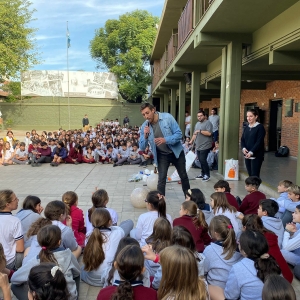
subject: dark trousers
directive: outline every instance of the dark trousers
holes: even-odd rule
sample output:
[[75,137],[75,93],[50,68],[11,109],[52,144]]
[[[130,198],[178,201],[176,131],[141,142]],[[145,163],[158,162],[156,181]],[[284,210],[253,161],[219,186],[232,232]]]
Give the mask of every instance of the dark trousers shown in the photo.
[[210,176],[210,171],[209,166],[207,160],[208,155],[210,151],[210,149],[205,149],[207,150],[197,150],[197,156],[199,161],[201,165],[201,172],[202,176],[207,175],[209,178]]
[[217,130],[213,132],[213,138],[215,142],[218,141],[219,131]]
[[258,157],[254,159],[245,159],[245,163],[247,170],[249,176],[256,176],[260,178],[260,172],[263,160],[265,159],[263,158],[258,158]]
[[38,163],[50,163],[52,160],[51,156],[41,156],[39,159],[35,159],[35,162]]
[[175,167],[181,180],[182,185],[182,189],[184,193],[184,195],[189,188],[190,190],[190,186],[188,177],[186,171],[186,162],[185,158],[184,151],[182,151],[177,159],[174,153],[173,153],[166,155],[162,154],[159,152],[157,152],[158,170],[158,184],[157,188],[159,192],[163,195],[165,195],[165,191],[166,181],[167,174],[170,163],[172,163]]

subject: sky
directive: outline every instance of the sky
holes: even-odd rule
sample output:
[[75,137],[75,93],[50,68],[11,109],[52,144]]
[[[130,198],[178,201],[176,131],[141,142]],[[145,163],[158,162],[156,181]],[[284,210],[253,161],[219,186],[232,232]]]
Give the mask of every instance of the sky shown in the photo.
[[36,42],[41,59],[41,63],[33,67],[34,70],[67,70],[67,52],[66,29],[68,20],[68,25],[71,42],[71,46],[68,53],[69,59],[69,71],[81,70],[88,71],[97,71],[95,61],[91,59],[89,51],[89,44],[95,34],[95,30],[104,27],[105,22],[109,19],[118,19],[119,15],[138,9],[146,10],[150,12],[155,16],[160,17],[163,9],[164,0],[68,0],[31,0],[32,4],[31,8],[37,11],[32,15],[35,20],[31,22],[30,26],[38,29],[35,36]]

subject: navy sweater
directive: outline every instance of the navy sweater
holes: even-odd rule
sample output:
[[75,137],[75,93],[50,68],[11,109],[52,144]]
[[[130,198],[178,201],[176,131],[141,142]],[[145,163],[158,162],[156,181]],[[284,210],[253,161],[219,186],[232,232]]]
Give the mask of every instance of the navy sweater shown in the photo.
[[249,126],[245,127],[241,138],[241,149],[245,148],[249,151],[253,152],[253,157],[258,157],[262,158],[264,155],[264,138],[266,133],[263,125],[261,124],[256,125],[258,126],[253,127],[249,127]]

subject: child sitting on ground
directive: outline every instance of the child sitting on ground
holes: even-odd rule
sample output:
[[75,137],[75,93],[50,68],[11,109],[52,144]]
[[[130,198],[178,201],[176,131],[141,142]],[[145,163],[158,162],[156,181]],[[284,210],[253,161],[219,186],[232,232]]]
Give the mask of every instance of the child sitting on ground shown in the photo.
[[285,211],[285,203],[286,201],[290,202],[290,200],[288,196],[288,191],[287,193],[288,188],[292,186],[293,184],[291,181],[287,180],[283,180],[279,182],[277,189],[279,194],[280,194],[278,198],[277,199],[273,198],[270,199],[276,200],[279,206],[279,210],[277,214],[276,213],[276,217],[281,218],[283,214]]
[[293,214],[293,223],[290,223],[286,224],[285,229],[282,245],[282,251],[281,249],[282,254],[288,263],[294,266],[299,265],[300,265],[300,229],[297,228],[297,226],[300,222],[300,205],[297,205],[294,213]]
[[270,274],[280,274],[281,272],[274,258],[268,254],[269,249],[267,241],[263,234],[257,231],[246,230],[241,235],[239,242],[240,253],[245,257],[242,260],[233,265],[229,274],[222,299],[233,299],[242,299],[244,300],[261,299],[262,291],[264,283]]
[[14,149],[11,147],[9,142],[5,142],[4,146],[3,147],[1,152],[2,154],[2,158],[1,163],[5,166],[12,165],[13,163],[12,158],[13,160],[14,154]]
[[282,243],[284,232],[284,227],[282,223],[281,219],[279,219],[275,218],[275,216],[278,211],[279,206],[278,206],[277,202],[271,199],[264,199],[266,200],[261,200],[259,206],[257,214],[261,219],[265,228],[271,231],[277,235],[278,239],[278,245],[280,249],[282,247]]
[[242,255],[237,251],[237,246],[235,233],[232,225],[229,219],[225,216],[220,215],[213,218],[210,224],[209,229],[213,242],[208,246],[206,248],[203,253],[205,257],[204,264],[204,273],[207,279],[209,285],[209,289],[212,299],[217,299],[217,295],[222,292],[225,287],[229,272],[232,266],[236,263],[242,259]]
[[86,237],[86,244],[83,256],[83,261],[84,265],[81,271],[81,280],[93,286],[103,286],[103,282],[102,277],[105,275],[104,272],[112,261],[120,241],[124,236],[124,231],[119,226],[112,226],[112,222],[110,214],[105,208],[96,208],[91,216],[91,222],[93,226],[93,230],[91,232],[87,232]]
[[231,190],[228,182],[224,180],[219,180],[214,186],[215,192],[221,192],[225,193],[227,199],[229,204],[232,206],[234,206],[238,211],[239,209],[239,207],[236,199],[230,192]]
[[164,196],[157,191],[150,191],[147,196],[145,200],[147,206],[148,212],[141,214],[138,219],[137,224],[135,229],[130,232],[130,236],[138,240],[141,246],[146,245],[146,239],[152,234],[153,230],[154,223],[158,217],[162,217],[167,218],[171,225],[172,223],[172,219],[170,215],[166,213],[166,204]]
[[17,209],[19,200],[15,194],[12,190],[1,190],[0,193],[0,242],[4,248],[4,252],[6,259],[6,268],[10,270],[17,270],[21,266],[23,257],[24,247],[24,241],[22,229],[21,222],[18,218],[12,215],[12,211]]
[[242,227],[240,219],[241,220],[242,220],[244,216],[242,213],[237,211],[233,206],[229,205],[229,204],[226,197],[224,193],[220,192],[216,192],[211,195],[211,202],[210,204],[213,210],[214,216],[223,215],[229,218],[233,227],[234,230],[237,238],[238,238]]
[[295,209],[300,203],[300,187],[297,185],[292,185],[287,189],[288,197],[289,199],[284,201],[283,204],[283,205],[280,210],[282,211],[285,209],[281,217],[282,222],[284,226],[292,221],[292,214],[295,210]]
[[[165,218],[159,217],[161,218],[156,219],[156,220],[153,227],[153,232],[146,240],[147,245],[151,245],[152,249],[155,253],[159,254],[161,250],[162,250],[170,245],[171,235],[172,231],[172,227],[169,221]],[[159,267],[159,264],[149,260],[145,260],[145,266],[151,276],[154,276],[156,272]]]
[[[67,191],[67,192],[63,194],[62,199],[66,206],[66,211],[67,215],[70,215],[72,220],[72,229],[74,233],[75,238],[79,246],[82,248],[84,247],[85,239],[86,229],[84,221],[83,211],[79,208],[78,207],[78,196],[75,192],[71,191]],[[66,225],[66,221],[62,222]]]
[[153,155],[150,150],[149,147],[150,146],[146,146],[145,150],[143,151],[140,150],[139,153],[141,157],[142,163],[141,161],[140,166],[146,167],[149,164],[150,165],[152,161],[153,157]]
[[142,276],[145,270],[144,263],[144,256],[139,246],[133,245],[129,245],[122,249],[114,262],[114,265],[118,272],[120,276],[120,280],[115,280],[114,284],[101,290],[98,295],[97,300],[124,299],[129,299],[141,300],[145,299],[152,300],[157,300],[157,293],[152,289],[143,286]]
[[205,197],[201,190],[197,188],[195,189],[190,189],[186,192],[186,196],[185,200],[187,201],[191,201],[195,202],[197,206],[203,213],[204,214],[206,223],[209,225],[210,222],[214,215],[209,204],[205,202]]
[[13,275],[11,280],[12,284],[12,290],[18,300],[26,299],[28,291],[27,285],[26,284],[30,270],[32,267],[44,262],[51,262],[59,265],[66,279],[69,292],[70,292],[70,300],[75,300],[78,298],[78,294],[75,282],[76,278],[79,282],[80,271],[80,267],[76,259],[69,249],[65,249],[61,244],[61,231],[58,226],[53,225],[49,225],[40,229],[37,235],[38,242],[41,247],[41,250],[38,256],[34,257],[25,264],[17,271]]
[[12,160],[14,164],[28,164],[29,160],[28,157],[28,153],[26,149],[25,148],[25,143],[21,141],[20,146],[16,151],[13,159]]
[[244,215],[249,214],[257,214],[257,211],[259,206],[260,200],[266,199],[266,195],[258,190],[259,187],[261,183],[261,179],[255,176],[251,176],[245,179],[245,188],[248,193],[249,193],[243,200],[241,205],[240,206],[239,211],[243,213]]
[[124,142],[119,150],[117,155],[117,159],[116,163],[113,164],[113,167],[120,166],[121,166],[125,163],[127,163],[127,160],[130,154],[130,149],[128,149],[126,143]]
[[142,162],[139,152],[138,145],[135,143],[132,144],[132,150],[131,148],[130,154],[127,161],[128,161],[130,165],[140,164]]
[[173,223],[173,227],[178,226],[182,226],[186,228],[191,234],[193,238],[198,252],[203,252],[205,247],[210,244],[211,240],[208,234],[208,226],[205,221],[205,217],[202,211],[200,210],[197,211],[197,206],[194,202],[190,201],[186,201],[182,203],[181,208],[179,212],[180,218],[174,219]]

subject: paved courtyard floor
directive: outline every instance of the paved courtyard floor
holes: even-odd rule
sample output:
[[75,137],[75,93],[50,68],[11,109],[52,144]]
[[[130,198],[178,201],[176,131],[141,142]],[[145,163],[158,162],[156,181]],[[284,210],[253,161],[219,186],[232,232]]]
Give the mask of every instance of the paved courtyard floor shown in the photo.
[[[112,168],[112,165],[93,164],[67,165],[63,164],[58,167],[52,167],[48,164],[45,164],[35,169],[30,166],[22,166],[16,165],[4,167],[0,165],[0,189],[12,189],[20,200],[19,205],[20,210],[23,200],[29,194],[41,197],[43,207],[50,201],[55,200],[60,200],[63,193],[69,190],[75,191],[79,197],[79,206],[84,212],[91,207],[91,196],[96,187],[106,189],[110,198],[108,205],[117,211],[119,215],[119,222],[129,218],[136,222],[140,214],[146,211],[146,209],[137,209],[132,206],[130,202],[130,193],[137,187],[142,187],[144,183],[142,181],[138,182],[128,182],[128,179],[134,174],[144,169],[137,166],[125,166]],[[184,196],[180,185],[176,182],[167,184],[166,190],[167,212],[174,218],[179,216],[180,205],[184,200]],[[191,188],[200,188],[203,192],[208,203],[210,194],[214,192],[213,185],[220,179],[214,170],[211,175],[211,180],[205,183],[200,180],[190,180]],[[100,288],[90,286],[82,282],[80,285],[79,299],[91,300],[96,298]],[[232,181],[230,184],[233,195],[243,198],[246,194],[243,181]],[[294,278],[293,285],[298,296],[297,299],[300,299],[300,282]],[[191,179],[198,175],[200,169],[191,169],[188,174]],[[173,173],[175,167],[170,167],[168,176]],[[154,169],[150,165],[149,170]]]

